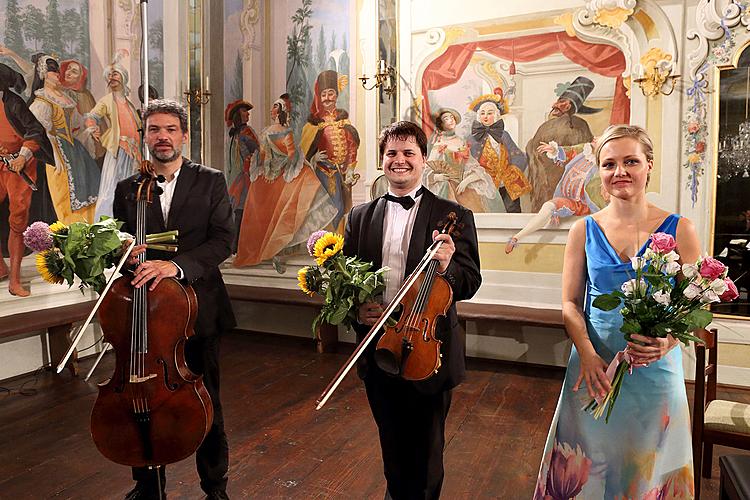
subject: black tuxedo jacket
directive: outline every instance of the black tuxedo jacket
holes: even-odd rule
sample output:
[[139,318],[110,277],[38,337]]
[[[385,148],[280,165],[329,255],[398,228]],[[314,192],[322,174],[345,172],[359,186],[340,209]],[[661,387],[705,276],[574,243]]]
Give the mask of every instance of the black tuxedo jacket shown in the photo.
[[[210,335],[233,328],[236,324],[230,300],[218,266],[230,255],[233,238],[233,225],[232,212],[224,176],[220,171],[183,159],[169,212],[167,225],[164,222],[159,197],[155,196],[147,211],[147,234],[162,232],[169,230],[179,230],[177,253],[147,250],[147,260],[172,260],[184,271],[184,280],[194,288],[198,299],[198,314],[195,329],[197,335]],[[133,235],[136,231],[136,202],[133,195],[133,186],[138,174],[118,183],[115,193],[113,212],[115,218],[124,223],[121,229]]]
[[[450,307],[446,316],[439,319],[436,326],[436,337],[442,341],[442,365],[437,374],[424,381],[414,382],[418,390],[427,393],[434,393],[452,388],[459,384],[465,376],[465,341],[458,323],[455,302],[470,299],[476,292],[481,284],[480,263],[476,230],[472,212],[459,204],[443,199],[424,189],[410,240],[404,279],[414,270],[432,243],[432,231],[438,229],[438,222],[446,220],[449,212],[455,212],[458,217],[458,223],[463,225],[460,237],[454,238],[456,250],[444,276],[452,288],[454,302]],[[373,262],[373,270],[382,267],[383,229],[386,201],[382,197],[353,208],[349,215],[345,233],[344,254],[351,256],[357,256],[363,260]],[[377,375],[385,375],[374,362],[373,355],[377,339],[375,339],[362,357],[357,371],[362,378],[370,377],[373,371],[378,371]],[[359,342],[369,330],[368,326],[355,324]]]

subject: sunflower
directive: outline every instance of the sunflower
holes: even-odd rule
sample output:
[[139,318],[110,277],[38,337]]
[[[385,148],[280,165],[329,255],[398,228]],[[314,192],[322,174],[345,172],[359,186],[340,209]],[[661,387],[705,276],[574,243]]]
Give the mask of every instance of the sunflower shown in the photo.
[[311,282],[307,280],[313,276],[309,276],[310,270],[309,266],[305,266],[298,271],[298,285],[301,290],[306,294],[310,296],[314,296],[314,292],[315,291],[311,290]]
[[54,234],[67,234],[68,228],[63,222],[57,221],[56,222],[50,225],[49,227],[50,231]]
[[62,284],[64,280],[63,276],[60,274],[62,263],[60,257],[54,249],[49,249],[38,253],[36,257],[36,266],[39,273],[45,281],[54,284]]
[[314,257],[316,258],[316,262],[319,266],[324,264],[330,258],[339,253],[343,247],[343,237],[339,234],[328,232],[317,240],[314,247]]

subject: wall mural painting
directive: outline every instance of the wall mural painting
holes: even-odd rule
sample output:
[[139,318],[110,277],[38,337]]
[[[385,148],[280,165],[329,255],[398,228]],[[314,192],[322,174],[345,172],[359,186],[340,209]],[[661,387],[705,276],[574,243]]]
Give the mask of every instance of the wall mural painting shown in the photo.
[[28,296],[31,290],[21,283],[21,260],[25,252],[22,235],[29,221],[40,220],[52,222],[58,219],[66,221],[81,219],[92,220],[99,190],[100,167],[95,160],[106,152],[93,128],[86,128],[84,120],[97,101],[89,89],[90,42],[89,35],[88,0],[0,0],[0,90],[3,94],[3,111],[0,115],[0,122],[5,123],[0,141],[0,239],[2,243],[2,257],[9,257],[9,264],[0,259],[0,280],[8,279],[8,292],[18,296]]
[[[611,123],[628,123],[630,116],[630,101],[621,76],[626,67],[624,54],[613,46],[586,42],[560,31],[540,34],[453,44],[425,67],[421,82],[423,95],[427,96],[422,114],[423,126],[431,137],[425,184],[437,194],[459,202],[478,213],[535,213],[534,217],[507,243],[506,252],[510,253],[523,238],[549,224],[574,215],[584,215],[598,211],[605,203],[596,172],[593,151],[595,136]],[[556,71],[547,75],[544,67],[552,63]],[[445,30],[466,31],[458,26]]]
[[345,217],[352,205],[351,190],[361,176],[355,172],[360,138],[349,117],[350,89],[349,85],[350,63],[349,2],[345,0],[329,1],[298,0],[287,2],[288,27],[285,47],[286,65],[276,69],[284,72],[285,88],[279,90],[268,111],[267,125],[258,135],[245,123],[253,104],[239,99],[228,102],[225,115],[230,132],[230,157],[230,191],[236,212],[241,210],[241,220],[234,267],[247,267],[270,261],[279,274],[285,272],[286,262],[291,256],[305,252],[306,240],[314,230],[325,229],[343,232]]

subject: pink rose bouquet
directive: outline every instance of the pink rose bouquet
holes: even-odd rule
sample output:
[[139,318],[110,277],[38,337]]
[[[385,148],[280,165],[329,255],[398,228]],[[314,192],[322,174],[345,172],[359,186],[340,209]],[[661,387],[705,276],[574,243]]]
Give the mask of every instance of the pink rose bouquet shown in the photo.
[[[732,301],[738,297],[737,287],[727,275],[727,267],[711,256],[700,257],[695,264],[679,264],[679,255],[675,252],[676,242],[672,236],[664,233],[651,234],[651,242],[642,257],[632,257],[631,262],[636,277],[623,283],[620,290],[598,296],[593,301],[593,306],[604,311],[612,310],[622,304],[620,311],[623,317],[621,330],[626,340],[632,341],[631,334],[663,338],[670,335],[687,345],[689,341],[702,342],[691,332],[706,327],[712,320],[712,313],[704,308],[711,303]],[[638,366],[633,364],[627,348],[617,353],[606,371],[612,387],[606,397],[593,399],[584,409],[593,412],[595,418],[599,418],[606,412],[606,422],[614,407],[625,373]],[[684,279],[676,280],[679,272]]]

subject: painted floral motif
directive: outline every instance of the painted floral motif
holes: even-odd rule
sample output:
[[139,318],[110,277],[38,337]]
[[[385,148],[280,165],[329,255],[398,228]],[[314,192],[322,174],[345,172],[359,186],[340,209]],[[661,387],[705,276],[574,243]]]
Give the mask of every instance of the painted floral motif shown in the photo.
[[[708,70],[715,65],[726,64],[730,58],[736,45],[735,31],[729,28],[726,23],[727,17],[722,17],[720,25],[724,33],[720,43],[712,48],[706,60],[696,73],[696,77],[692,79],[686,91],[689,104],[683,126],[685,142],[685,161],[684,166],[689,170],[688,179],[688,188],[691,194],[691,202],[693,207],[697,203],[699,182],[701,177],[704,173],[704,167],[706,159],[706,141],[708,137],[707,106],[708,83],[707,78]],[[736,4],[742,12],[743,18],[747,13],[747,2],[737,2]]]

